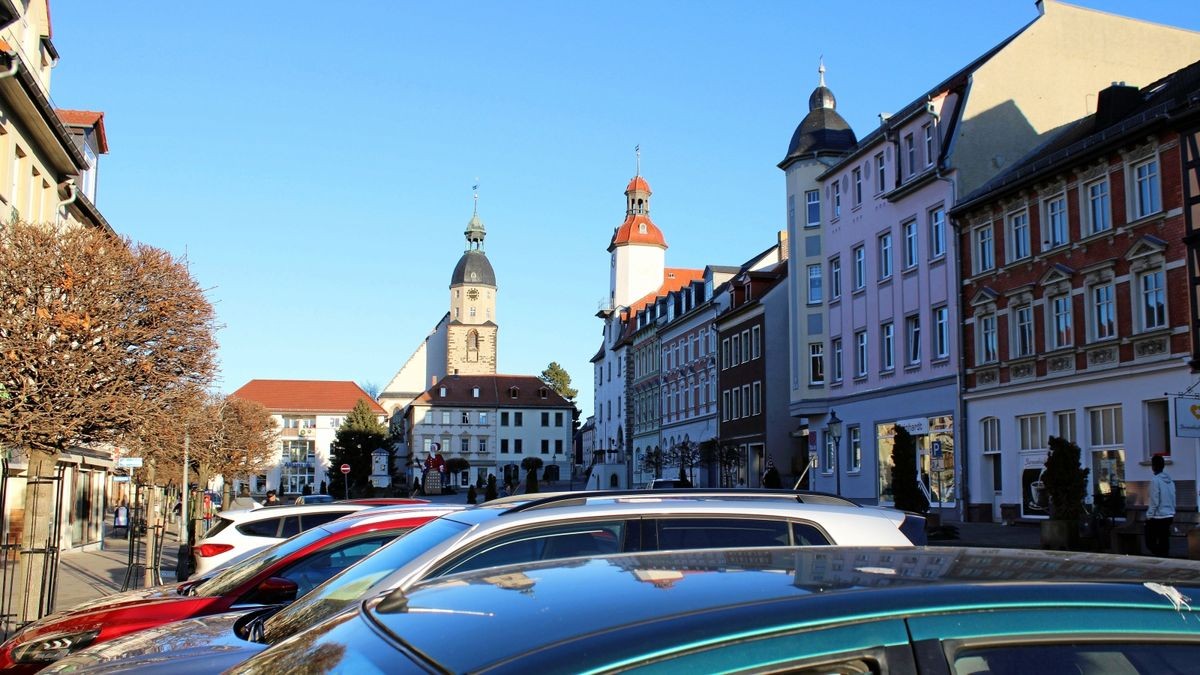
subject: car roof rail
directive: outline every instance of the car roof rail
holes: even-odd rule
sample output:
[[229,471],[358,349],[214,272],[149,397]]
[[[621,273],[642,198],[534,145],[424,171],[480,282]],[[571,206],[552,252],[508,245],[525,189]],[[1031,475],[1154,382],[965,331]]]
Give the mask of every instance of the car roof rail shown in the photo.
[[651,497],[669,498],[778,499],[789,499],[799,503],[844,506],[862,506],[848,498],[828,493],[802,490],[759,488],[672,488],[666,489],[603,490],[560,493],[542,498],[534,498],[506,509],[502,513],[513,513],[545,508],[586,505],[590,499]]

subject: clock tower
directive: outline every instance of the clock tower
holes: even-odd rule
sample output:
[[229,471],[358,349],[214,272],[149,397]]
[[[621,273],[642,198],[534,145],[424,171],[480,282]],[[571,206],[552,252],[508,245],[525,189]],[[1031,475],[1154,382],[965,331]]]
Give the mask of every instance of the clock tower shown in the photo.
[[450,284],[450,302],[449,323],[447,328],[446,375],[463,374],[495,374],[497,350],[496,297],[497,290],[494,271],[484,251],[485,228],[477,212],[477,195],[476,208],[465,230],[466,248],[454,270]]

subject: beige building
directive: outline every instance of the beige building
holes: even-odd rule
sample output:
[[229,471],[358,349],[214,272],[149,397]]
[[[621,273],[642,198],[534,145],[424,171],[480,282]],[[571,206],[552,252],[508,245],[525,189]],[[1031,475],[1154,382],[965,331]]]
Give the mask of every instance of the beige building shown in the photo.
[[[0,0],[0,221],[16,219],[60,227],[83,226],[113,230],[95,206],[99,155],[108,153],[102,112],[54,110],[50,97],[51,74],[60,57],[53,41],[47,0]],[[78,447],[59,458],[63,507],[60,514],[62,548],[99,546],[113,459],[111,449]],[[5,507],[2,536],[6,534],[18,540],[23,519],[26,455],[17,447],[7,465]]]

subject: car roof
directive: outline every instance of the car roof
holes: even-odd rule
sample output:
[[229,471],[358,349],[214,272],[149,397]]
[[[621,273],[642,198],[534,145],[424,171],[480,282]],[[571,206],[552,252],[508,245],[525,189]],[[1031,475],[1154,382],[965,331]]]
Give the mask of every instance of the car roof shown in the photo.
[[776,517],[824,514],[828,517],[848,516],[858,518],[878,518],[897,523],[904,518],[904,512],[882,508],[865,508],[842,498],[816,493],[769,490],[721,490],[685,489],[667,490],[642,490],[555,493],[549,496],[533,495],[519,502],[495,500],[451,516],[455,520],[464,524],[477,525],[503,518],[503,523],[519,520],[530,521],[576,520],[596,516],[625,517],[678,514],[682,515],[702,513],[714,516],[769,515]]
[[254,509],[239,509],[220,512],[219,517],[237,522],[307,513],[340,512],[352,512],[370,508],[370,505],[337,503],[322,503],[320,504],[303,504],[299,505],[291,504],[276,506],[265,506]]
[[406,518],[431,518],[453,513],[467,509],[466,505],[444,504],[416,504],[412,505],[395,505],[369,508],[347,514],[323,526],[328,529],[331,525],[349,523],[355,526],[362,526],[367,523],[396,520]]
[[[572,670],[620,662],[621,657],[677,648],[686,634],[693,646],[714,637],[801,626],[809,628],[849,621],[994,607],[1072,608],[1083,613],[1117,605],[1179,612],[1178,595],[1200,594],[1200,562],[1044,551],[932,547],[803,547],[630,554],[497,567],[431,580],[366,603],[365,609],[392,635],[453,672],[476,670],[536,651],[535,661],[520,664],[528,672],[569,657]],[[1181,632],[1200,633],[1200,623],[1169,615]],[[473,649],[463,650],[444,635],[471,634]]]

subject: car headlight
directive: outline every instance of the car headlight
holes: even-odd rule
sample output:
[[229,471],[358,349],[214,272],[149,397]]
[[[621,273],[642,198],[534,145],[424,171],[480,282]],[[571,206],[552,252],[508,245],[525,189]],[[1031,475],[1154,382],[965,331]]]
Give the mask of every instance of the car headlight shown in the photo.
[[67,631],[47,634],[36,637],[30,641],[13,647],[11,653],[13,661],[19,663],[48,663],[64,658],[71,653],[89,645],[93,642],[100,632],[98,627],[90,630]]

